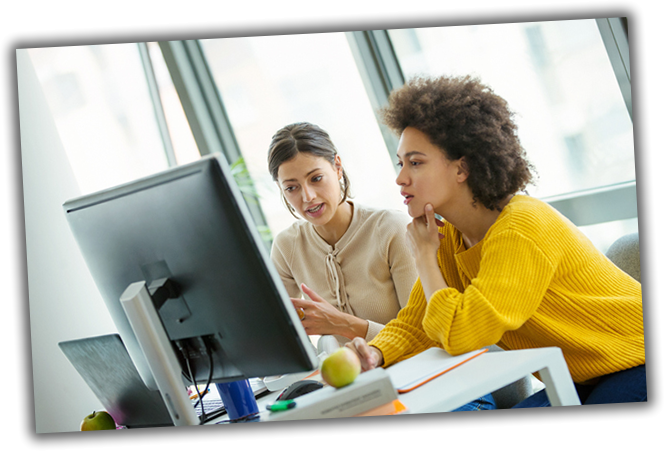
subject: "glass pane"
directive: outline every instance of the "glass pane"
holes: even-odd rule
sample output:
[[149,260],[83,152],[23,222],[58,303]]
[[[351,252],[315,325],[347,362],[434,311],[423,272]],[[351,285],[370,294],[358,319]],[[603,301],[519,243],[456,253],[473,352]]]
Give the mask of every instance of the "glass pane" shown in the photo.
[[528,190],[531,195],[546,197],[635,179],[635,173],[632,123],[623,100],[595,20],[573,20],[568,21],[465,26],[395,30],[389,32],[406,78],[419,74],[432,75],[476,75],[507,101],[515,113],[522,144],[540,176],[538,185]]
[[200,155],[181,103],[160,49],[157,42],[149,42],[147,45],[151,62],[155,76],[164,113],[176,160],[179,165],[195,161],[199,159]]
[[152,102],[150,98],[145,75],[136,44],[116,44],[111,45],[43,48],[30,49],[29,53],[53,115],[57,128],[82,194],[93,192],[135,179],[168,168],[163,144],[157,126]]
[[608,249],[616,240],[625,235],[638,232],[638,218],[633,218],[627,220],[615,221],[580,227],[580,229],[593,243],[601,252],[605,253]]
[[319,34],[203,40],[201,44],[231,121],[242,153],[259,193],[261,205],[274,236],[295,221],[281,201],[279,191],[268,172],[267,165],[267,151],[273,134],[282,127],[293,122],[305,121],[319,125],[329,133],[338,150],[351,181],[351,190],[357,203],[382,208],[394,208],[405,211],[395,180],[396,175],[344,33]]

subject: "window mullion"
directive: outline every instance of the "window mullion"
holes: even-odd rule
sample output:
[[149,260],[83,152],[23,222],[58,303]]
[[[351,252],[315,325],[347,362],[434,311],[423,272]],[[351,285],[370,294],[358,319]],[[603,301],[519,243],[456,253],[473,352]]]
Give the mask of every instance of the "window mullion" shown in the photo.
[[146,43],[137,43],[140,56],[143,66],[150,95],[154,109],[157,124],[162,140],[169,167],[177,166],[177,162],[163,107],[159,92],[159,88],[156,79]]
[[541,199],[548,203],[578,226],[584,226],[634,218],[638,218],[636,181],[631,181],[611,186],[598,188],[570,194],[550,197]]
[[[199,41],[166,41],[159,42],[165,61],[184,110],[193,135],[201,155],[205,155],[216,152],[222,153],[230,164],[236,162],[242,155],[222,100],[208,66]],[[243,191],[247,205],[257,226],[261,228],[267,228],[267,222],[260,206],[252,196],[247,194]],[[252,184],[252,182],[245,179],[245,183]]]
[[628,37],[627,34],[627,23],[625,18],[601,18],[603,19],[595,19],[611,63],[631,120],[632,118],[631,75],[630,67]]
[[[347,32],[346,35],[370,101],[375,114],[383,107],[387,105],[389,94],[394,90],[404,85],[405,79],[392,45],[387,30],[361,31]],[[395,165],[397,161],[396,154],[399,139],[385,126],[377,115],[381,133],[386,144],[390,157]]]

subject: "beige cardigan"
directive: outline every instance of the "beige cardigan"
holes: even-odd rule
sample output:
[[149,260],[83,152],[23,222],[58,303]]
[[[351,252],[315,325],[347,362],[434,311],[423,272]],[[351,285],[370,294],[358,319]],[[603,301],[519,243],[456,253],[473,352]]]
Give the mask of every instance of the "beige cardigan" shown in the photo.
[[[280,233],[274,241],[271,254],[272,260],[290,296],[296,298],[302,297],[299,285],[304,283],[341,311],[370,321],[365,340],[371,340],[407,303],[411,289],[417,277],[414,261],[407,246],[405,233],[410,217],[395,210],[380,210],[354,205],[354,212],[349,228],[335,246],[331,246],[317,234],[312,224],[302,219]],[[347,342],[347,338],[336,336],[340,343]]]

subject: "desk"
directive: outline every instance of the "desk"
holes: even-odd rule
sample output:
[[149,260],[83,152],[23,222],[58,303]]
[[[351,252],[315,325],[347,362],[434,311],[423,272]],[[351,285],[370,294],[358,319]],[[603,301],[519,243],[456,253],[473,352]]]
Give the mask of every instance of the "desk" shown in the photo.
[[[409,393],[399,395],[399,399],[408,409],[408,414],[449,412],[481,396],[491,393],[524,377],[538,371],[546,387],[546,392],[553,406],[562,406],[581,405],[561,350],[552,346],[551,348],[485,353],[442,375]],[[257,402],[261,413],[265,412],[265,406],[276,399],[280,392],[274,392],[261,398]],[[227,417],[220,417],[212,422],[224,421]]]
[[399,396],[400,401],[409,408],[409,413],[430,413],[451,411],[481,396],[491,393],[528,375],[538,371],[546,387],[546,392],[553,406],[581,405],[560,348],[541,348],[538,349],[485,353],[444,374],[413,391]]

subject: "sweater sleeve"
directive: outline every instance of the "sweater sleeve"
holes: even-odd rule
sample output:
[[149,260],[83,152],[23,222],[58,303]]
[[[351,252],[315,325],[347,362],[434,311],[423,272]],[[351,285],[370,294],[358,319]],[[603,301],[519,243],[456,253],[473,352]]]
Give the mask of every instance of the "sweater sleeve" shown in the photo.
[[290,257],[292,253],[293,243],[287,237],[280,233],[275,239],[272,246],[271,255],[271,259],[290,297],[295,298],[303,297],[290,268]]
[[497,343],[505,332],[518,329],[532,316],[539,306],[555,272],[554,266],[533,240],[513,230],[506,230],[487,240],[483,246],[479,272],[463,292],[453,288],[441,289],[434,293],[428,303],[422,323],[423,330],[429,338],[442,344],[443,348],[452,355],[457,355]]
[[384,325],[376,322],[375,321],[367,320],[368,324],[367,332],[365,336],[365,340],[368,342],[375,338],[380,331],[385,327]]

